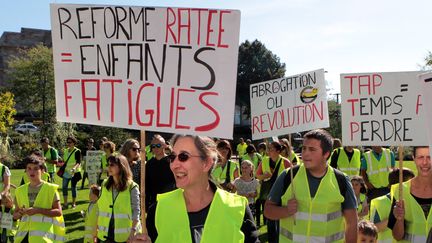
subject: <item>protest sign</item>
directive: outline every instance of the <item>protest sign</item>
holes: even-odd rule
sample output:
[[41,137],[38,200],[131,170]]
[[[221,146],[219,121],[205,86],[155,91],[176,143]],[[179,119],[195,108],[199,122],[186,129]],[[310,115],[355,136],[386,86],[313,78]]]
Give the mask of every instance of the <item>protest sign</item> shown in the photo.
[[419,78],[423,100],[424,107],[425,113],[425,117],[423,127],[425,127],[427,135],[428,135],[428,143],[422,145],[429,145],[430,149],[430,154],[432,158],[432,128],[430,124],[432,124],[432,73],[426,73],[421,75],[420,74]]
[[85,157],[86,167],[85,169],[88,175],[89,181],[89,185],[96,184],[98,183],[98,178],[102,171],[101,165],[102,157],[104,153],[103,151],[96,151],[88,150]]
[[205,135],[232,139],[233,127],[238,54],[240,15],[239,10],[226,10],[186,8],[141,7],[94,5],[51,4],[51,17],[55,79],[57,117],[59,121],[165,132]]
[[418,79],[419,72],[383,72],[381,73],[359,73],[341,74],[341,92],[342,102],[341,106],[342,114],[342,136],[344,145],[361,146],[367,146],[371,145],[380,146],[414,146],[427,144],[427,139],[424,127],[424,103],[419,84]]
[[251,114],[251,121],[252,137],[254,140],[291,133],[304,131],[319,128],[324,128],[329,126],[327,102],[324,74],[324,70],[321,69],[288,77],[258,83],[250,86]]

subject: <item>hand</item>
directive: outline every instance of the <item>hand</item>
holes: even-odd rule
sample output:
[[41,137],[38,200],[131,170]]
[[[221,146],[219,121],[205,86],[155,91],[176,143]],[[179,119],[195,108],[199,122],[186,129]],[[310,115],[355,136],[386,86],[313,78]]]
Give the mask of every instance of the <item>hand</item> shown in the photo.
[[294,215],[297,211],[298,205],[298,203],[296,199],[289,199],[286,208],[289,216],[290,216]]
[[397,220],[404,220],[405,213],[404,210],[404,202],[403,200],[401,201],[397,201],[396,204],[393,209],[393,214]]
[[132,242],[135,243],[150,243],[152,242],[150,238],[147,234],[137,234],[135,237],[134,241]]
[[131,243],[135,241],[135,231],[131,231],[131,234],[130,232],[129,236],[127,240],[127,243]]
[[38,210],[35,208],[31,207],[29,208],[23,208],[22,210],[24,215],[25,214],[31,216],[38,213]]

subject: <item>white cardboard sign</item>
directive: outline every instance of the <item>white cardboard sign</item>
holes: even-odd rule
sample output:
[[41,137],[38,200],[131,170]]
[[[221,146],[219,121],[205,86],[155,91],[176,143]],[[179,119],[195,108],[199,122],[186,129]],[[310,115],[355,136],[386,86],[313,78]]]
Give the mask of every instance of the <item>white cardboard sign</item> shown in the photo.
[[324,73],[323,69],[317,70],[278,79],[258,83],[250,86],[251,114],[251,121],[252,137],[254,140],[259,139],[320,128],[324,128],[329,126],[327,101]]
[[59,121],[165,132],[203,135],[227,138],[232,138],[235,100],[240,20],[240,10],[219,10],[215,9],[144,7],[93,5],[51,4],[51,19],[55,76],[55,82],[57,117]]
[[363,146],[375,145],[376,146],[410,146],[423,145],[427,144],[427,137],[424,128],[424,102],[418,77],[421,72],[394,72],[360,73],[341,74],[342,120],[342,136],[344,145]]

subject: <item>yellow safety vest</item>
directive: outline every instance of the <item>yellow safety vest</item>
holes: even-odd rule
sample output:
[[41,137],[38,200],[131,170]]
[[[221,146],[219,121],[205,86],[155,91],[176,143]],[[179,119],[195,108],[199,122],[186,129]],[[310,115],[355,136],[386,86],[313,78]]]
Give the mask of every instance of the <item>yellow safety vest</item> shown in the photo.
[[224,183],[226,179],[227,170],[228,166],[228,163],[230,163],[230,169],[229,174],[230,178],[230,182],[234,181],[234,173],[237,168],[238,168],[237,163],[234,162],[230,160],[228,160],[226,164],[223,168],[219,166],[215,168],[212,172],[212,176],[215,181],[220,184]]
[[262,158],[260,157],[262,156],[257,153],[254,153],[253,157],[252,155],[252,159],[246,152],[246,154],[242,156],[242,161],[247,160],[251,161],[253,163],[254,167],[254,173],[255,173],[258,167],[259,163]]
[[[382,222],[383,221],[387,219],[388,219],[388,215],[390,214],[391,208],[391,202],[390,198],[386,195],[373,199],[372,198],[370,209],[370,220],[373,222],[374,219],[377,212]],[[388,228],[385,228],[387,229],[383,231],[378,233],[378,242],[381,243],[389,243],[396,242],[393,238],[392,234],[392,230]]]
[[[267,156],[263,158],[262,163],[262,170],[263,174],[267,173],[265,172],[272,173],[271,171],[270,162],[270,158]],[[279,168],[277,172],[278,177],[285,169],[286,169],[284,163],[283,158],[280,154],[279,156],[276,163],[275,168],[275,170],[277,166],[280,162]],[[271,179],[272,178],[268,178],[268,179],[264,181],[266,181]]]
[[[244,243],[244,235],[241,230],[246,206],[248,202],[246,198],[225,191],[218,188],[214,195],[205,223],[202,234],[201,243]],[[155,223],[158,235],[155,243],[167,243],[176,242],[187,243],[192,242],[191,233],[188,215],[182,189],[177,189],[168,193],[160,194],[156,197],[158,201],[155,214]]]
[[240,142],[237,146],[237,150],[239,157],[243,156],[246,153],[247,145],[246,143],[243,143],[243,146]]
[[132,219],[131,196],[130,191],[135,187],[139,186],[135,183],[133,181],[125,191],[119,192],[114,202],[113,200],[112,189],[108,191],[105,185],[108,181],[106,179],[102,184],[102,192],[97,204],[99,209],[98,218],[98,232],[97,236],[99,239],[104,241],[108,235],[109,223],[112,216],[114,220],[114,240],[117,242],[123,242],[127,241],[131,231],[132,225]]
[[[290,242],[343,242],[345,237],[344,222],[341,204],[345,198],[341,195],[336,176],[332,167],[328,166],[326,174],[322,179],[313,200],[310,195],[309,185],[307,177],[306,168],[301,164],[299,170],[284,194],[281,199],[282,206],[286,206],[289,199],[295,198],[298,203],[298,209],[295,215],[296,224],[293,217],[284,218],[280,220],[280,228],[279,243]],[[295,189],[293,194],[292,185]]]
[[[74,167],[76,163],[75,154],[79,149],[75,147],[71,150],[73,151],[69,151],[69,149],[64,149],[64,153],[63,160],[65,163],[68,158],[70,159],[67,161],[67,164],[65,170],[66,172],[70,173],[70,170]],[[79,166],[78,166],[76,171],[74,172],[76,173],[81,171],[81,167]],[[73,153],[71,156],[70,153],[73,152]],[[70,154],[70,158],[69,157]],[[72,174],[71,176],[73,176]]]
[[[405,218],[404,218],[406,225],[404,238],[401,242],[426,242],[428,234],[431,229],[432,225],[432,206],[429,212],[427,219],[421,207],[410,193],[411,184],[411,180],[403,183],[403,194],[405,213]],[[391,196],[397,200],[399,199],[399,183],[391,186]]]
[[93,243],[93,232],[97,225],[97,217],[98,207],[97,203],[91,203],[90,201],[90,203],[85,216],[85,222],[84,241],[86,243]]
[[[51,173],[55,173],[56,171],[56,165],[53,164],[49,162],[46,162],[47,172]],[[52,160],[53,158],[51,156],[51,149],[55,149],[49,145],[48,146],[48,150],[46,151],[44,151],[44,156],[46,160]],[[57,159],[56,157],[55,159]]]
[[367,164],[367,168],[366,173],[367,173],[369,182],[376,188],[387,187],[389,183],[388,180],[388,176],[390,172],[391,166],[391,157],[390,150],[384,148],[383,147],[381,157],[379,162],[371,151],[366,152],[364,156]]
[[361,162],[361,153],[358,149],[354,149],[354,153],[350,161],[344,149],[342,148],[337,148],[338,153],[337,168],[345,174],[351,177],[355,175],[359,175],[360,168]]
[[291,153],[288,158],[290,162],[294,164],[293,162],[295,158],[296,160],[296,164],[300,165],[301,163],[301,161],[297,154],[295,152],[291,150]]
[[[65,228],[63,216],[55,217],[50,217],[40,214],[36,214],[31,216],[26,215],[22,217],[19,223],[18,230],[14,242],[19,243],[28,235],[29,243],[35,243],[46,242],[50,243],[55,242],[65,242]],[[57,191],[58,185],[44,182],[32,206],[36,208],[48,209],[52,209],[53,200],[54,196]],[[15,192],[18,206],[21,208],[30,208],[28,193],[29,184],[25,184],[17,188]]]

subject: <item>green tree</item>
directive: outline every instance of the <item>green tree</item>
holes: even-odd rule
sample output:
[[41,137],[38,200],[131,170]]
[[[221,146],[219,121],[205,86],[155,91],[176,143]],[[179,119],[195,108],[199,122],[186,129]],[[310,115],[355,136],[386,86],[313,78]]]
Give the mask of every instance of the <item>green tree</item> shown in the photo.
[[8,63],[8,81],[10,84],[8,87],[15,95],[17,106],[20,110],[34,114],[41,114],[43,119],[43,124],[55,121],[55,102],[54,79],[53,64],[52,49],[42,45],[38,45],[34,47],[26,50],[21,50],[20,55],[11,59]]
[[428,51],[428,53],[426,57],[425,58],[425,64],[426,68],[431,69],[432,67],[432,52],[430,51]]
[[[267,49],[264,44],[257,40],[250,42],[247,40],[239,46],[238,70],[236,96],[236,104],[250,116],[250,85],[253,84],[265,81],[283,77],[285,73],[285,64],[280,62],[280,58]],[[246,110],[241,108],[246,107]]]
[[6,133],[7,129],[11,127],[14,123],[14,117],[13,117],[16,113],[16,111],[14,107],[15,106],[14,95],[10,92],[6,92],[4,93],[0,93],[0,133]]
[[341,119],[341,105],[334,100],[330,99],[329,101],[328,99],[328,111],[330,127],[326,129],[333,137],[338,138],[342,138]]

